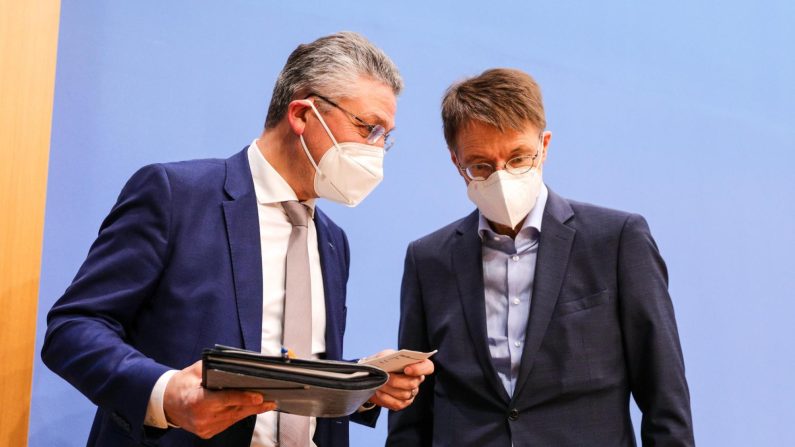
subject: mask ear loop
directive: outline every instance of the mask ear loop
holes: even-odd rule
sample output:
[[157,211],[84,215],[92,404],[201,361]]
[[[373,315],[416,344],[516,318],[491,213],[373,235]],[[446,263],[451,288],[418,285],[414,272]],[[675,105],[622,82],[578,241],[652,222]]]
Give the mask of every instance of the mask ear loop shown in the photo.
[[[310,106],[314,112],[330,138],[336,150],[341,151],[337,142],[330,130],[322,118],[319,112],[312,101],[308,100],[299,100],[304,104]],[[315,169],[318,175],[325,176],[311,155],[306,145],[302,135],[298,135],[303,149],[308,158]],[[342,197],[349,203],[352,201],[332,182],[328,184]]]
[[327,125],[321,115],[312,101],[305,99],[306,100],[299,100],[306,105],[310,106],[321,124],[334,145],[334,146],[338,148],[338,143]]
[[536,174],[534,175],[539,175],[540,173],[539,171],[541,166],[543,157],[544,149],[544,131],[542,131],[540,137],[539,146],[537,150],[537,154],[533,161],[533,165],[530,170]]
[[306,155],[318,174],[322,176],[324,175],[320,169],[317,163],[315,162],[306,145],[302,135],[299,135],[299,140]]
[[[335,138],[314,104],[313,101],[306,99],[304,100],[299,100],[306,105],[310,106],[316,115],[321,124],[337,150],[345,157],[345,152],[340,148],[339,144]],[[353,161],[358,164],[369,173],[373,176],[377,175],[371,171],[368,167],[361,164],[361,163],[354,159]],[[368,149],[377,150],[382,153],[386,152],[381,148],[376,148],[372,145],[368,145]],[[309,157],[316,169],[317,169],[317,165],[310,155]],[[308,155],[308,150],[304,143],[304,148]],[[318,170],[322,174],[322,172]]]
[[[320,115],[313,102],[307,99],[297,101],[301,103],[310,107],[313,111],[330,137],[336,148],[337,143],[327,126]],[[299,139],[303,149],[307,157],[319,175],[323,176],[324,175],[315,161],[308,149],[303,138],[303,135],[299,135]]]
[[[303,104],[309,106],[313,111],[324,129],[331,140],[335,148],[339,151],[341,151],[339,147],[338,143],[327,125],[319,112],[313,102],[307,99],[302,100],[298,100]],[[299,138],[301,142],[303,148],[307,156],[316,170],[320,175],[324,175],[311,155],[306,145],[302,135],[300,135]]]

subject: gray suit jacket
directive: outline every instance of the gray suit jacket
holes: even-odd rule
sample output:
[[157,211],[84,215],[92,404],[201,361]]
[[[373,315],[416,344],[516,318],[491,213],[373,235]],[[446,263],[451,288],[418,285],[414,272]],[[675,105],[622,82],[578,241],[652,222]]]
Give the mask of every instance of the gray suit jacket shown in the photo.
[[482,264],[477,212],[410,244],[407,253],[401,294],[400,347],[425,351],[437,349],[435,375],[424,382],[415,404],[404,411],[390,414],[388,446],[592,446],[634,446],[635,442],[628,402],[632,394],[643,414],[641,430],[644,445],[694,446],[688,389],[672,304],[667,289],[667,270],[643,217],[567,200],[550,191],[543,218],[531,308],[515,395],[508,396],[492,364],[487,341]]

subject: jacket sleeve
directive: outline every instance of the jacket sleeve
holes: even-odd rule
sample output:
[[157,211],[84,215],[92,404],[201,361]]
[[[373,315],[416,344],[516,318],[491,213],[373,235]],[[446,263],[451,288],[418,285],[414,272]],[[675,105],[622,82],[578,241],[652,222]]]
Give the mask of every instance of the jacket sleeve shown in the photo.
[[[389,411],[389,430],[386,445],[412,447],[428,446],[432,444],[433,433],[434,375],[429,375],[420,387],[419,392],[412,405],[401,411]],[[414,255],[414,244],[410,244],[407,251],[401,289],[401,311],[399,329],[399,348],[415,350],[426,352],[432,350],[427,337],[426,324],[421,287]]]
[[170,368],[157,363],[130,344],[130,332],[137,314],[143,306],[149,305],[168,255],[169,239],[171,192],[166,171],[162,166],[153,165],[141,169],[129,180],[101,227],[97,238],[72,283],[50,311],[47,318],[47,329],[41,355],[45,364],[109,414],[138,441],[144,435],[143,422],[151,391],[158,378]]
[[618,293],[624,346],[632,394],[642,413],[641,434],[643,445],[694,446],[689,393],[685,375],[684,363],[672,304],[668,291],[668,281],[667,270],[649,230],[647,223],[641,216],[631,215],[624,223],[619,243],[618,264]]

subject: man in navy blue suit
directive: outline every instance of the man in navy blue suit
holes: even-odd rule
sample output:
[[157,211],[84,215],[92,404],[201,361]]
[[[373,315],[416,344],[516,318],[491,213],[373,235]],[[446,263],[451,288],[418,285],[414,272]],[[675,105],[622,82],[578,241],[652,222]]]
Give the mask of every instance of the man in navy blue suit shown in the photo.
[[[266,396],[239,391],[211,391],[201,388],[201,350],[219,343],[279,356],[288,331],[305,346],[305,357],[341,359],[345,323],[349,252],[346,234],[314,205],[319,196],[355,207],[382,179],[384,154],[390,144],[398,95],[403,83],[393,62],[380,50],[356,33],[338,33],[298,47],[290,56],[275,85],[263,133],[242,151],[225,160],[196,160],[143,167],[126,184],[71,285],[50,311],[42,356],[45,363],[99,406],[87,444],[91,446],[157,445],[343,447],[348,446],[348,418],[318,419],[280,414]],[[404,374],[391,374],[390,379],[352,418],[374,426],[380,405],[396,411],[410,405],[424,376],[434,370],[428,361],[407,367]]]
[[467,194],[479,210],[408,245],[401,295],[399,347],[427,351],[439,349],[434,359],[436,373],[422,384],[418,400],[403,412],[390,412],[388,446],[489,446],[512,447],[539,446],[632,446],[636,444],[628,406],[631,395],[642,412],[641,433],[643,445],[694,446],[688,390],[672,304],[667,289],[667,270],[642,216],[565,199],[546,187],[541,176],[551,136],[546,124],[540,89],[532,78],[519,70],[494,69],[450,87],[443,98],[442,118],[451,160],[467,185]]

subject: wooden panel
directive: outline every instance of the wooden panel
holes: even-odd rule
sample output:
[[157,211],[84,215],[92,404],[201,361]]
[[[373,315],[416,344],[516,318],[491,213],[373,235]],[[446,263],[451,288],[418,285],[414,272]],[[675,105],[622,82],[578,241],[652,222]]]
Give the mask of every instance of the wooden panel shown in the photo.
[[41,256],[56,54],[60,4],[59,0],[0,0],[0,149],[2,156],[0,167],[0,302],[2,309],[0,317],[0,443],[4,446],[23,446],[27,444],[28,427]]

